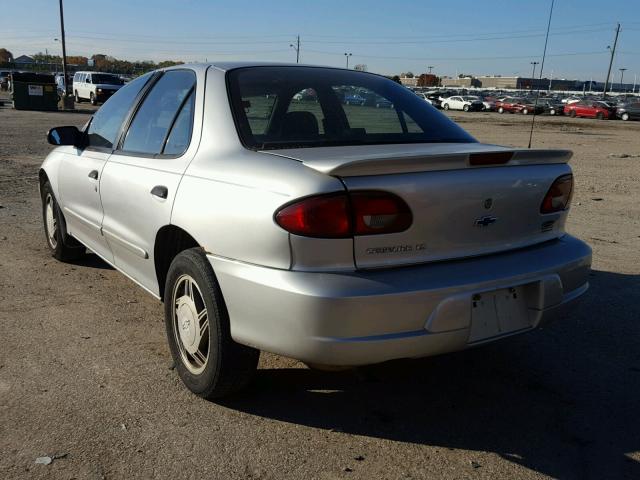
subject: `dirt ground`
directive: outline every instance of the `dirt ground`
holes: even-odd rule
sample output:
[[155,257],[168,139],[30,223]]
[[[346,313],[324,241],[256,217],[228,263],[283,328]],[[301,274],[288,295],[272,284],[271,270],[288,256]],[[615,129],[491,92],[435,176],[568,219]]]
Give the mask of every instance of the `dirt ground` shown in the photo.
[[[44,138],[48,127],[67,124],[83,125],[89,113],[20,112],[0,106],[0,478],[110,479],[139,478],[363,479],[486,478],[639,479],[640,470],[640,122],[630,122],[538,117],[533,146],[571,148],[577,187],[568,230],[587,241],[595,250],[590,290],[571,316],[538,331],[471,351],[422,360],[397,362],[344,373],[318,373],[290,359],[263,353],[257,378],[247,395],[221,403],[209,403],[189,393],[178,379],[165,341],[161,304],[92,255],[78,264],[62,264],[49,257],[42,228],[36,170],[50,148]],[[460,113],[451,115],[481,141],[526,147],[530,117],[489,113]],[[56,457],[50,465],[34,464],[38,456]]]

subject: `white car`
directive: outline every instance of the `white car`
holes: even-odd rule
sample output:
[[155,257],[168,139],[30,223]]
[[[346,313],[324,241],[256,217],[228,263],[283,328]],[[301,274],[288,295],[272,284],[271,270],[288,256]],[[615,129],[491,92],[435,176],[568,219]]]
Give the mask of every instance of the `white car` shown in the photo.
[[76,72],[73,78],[73,93],[75,98],[75,102],[79,103],[85,100],[89,101],[94,105],[104,102],[109,98],[124,85],[124,81],[118,76],[113,74],[97,72],[84,72]]
[[447,110],[480,111],[484,108],[483,103],[477,97],[469,96],[451,96],[442,101],[442,109]]
[[[196,394],[209,398],[225,396],[247,385],[256,368],[260,349],[318,365],[351,366],[440,354],[479,345],[539,327],[587,290],[592,251],[586,244],[564,232],[574,183],[567,150],[517,149],[479,143],[456,124],[408,90],[383,76],[343,69],[257,63],[186,64],[145,74],[123,87],[98,110],[83,131],[68,126],[50,129],[47,140],[56,146],[38,171],[47,246],[56,259],[77,260],[88,248],[164,304],[166,336],[180,379]],[[343,88],[386,99],[395,108],[351,108],[342,104]],[[296,94],[312,87],[318,102],[293,102]]]

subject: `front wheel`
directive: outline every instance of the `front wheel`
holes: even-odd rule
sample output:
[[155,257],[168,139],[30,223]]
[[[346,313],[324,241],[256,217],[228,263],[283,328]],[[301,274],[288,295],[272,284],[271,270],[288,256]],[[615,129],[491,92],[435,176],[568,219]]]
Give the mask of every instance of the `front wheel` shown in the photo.
[[172,262],[169,270],[165,287],[165,324],[169,346],[179,375],[184,384],[195,394],[208,399],[220,398],[238,391],[248,384],[256,370],[260,351],[237,343],[231,338],[229,317],[220,288],[210,264],[201,249],[195,248],[181,252]]
[[77,91],[77,89],[74,93],[75,101],[75,103],[80,103],[81,101],[81,100]]
[[90,95],[90,101],[91,105],[92,105],[96,106],[98,102],[97,103],[97,98],[93,92],[91,92]]
[[499,114],[503,114],[504,113],[504,109],[503,107],[499,107],[497,111],[498,111]]
[[58,260],[66,262],[78,259],[86,253],[86,248],[67,234],[64,219],[55,198],[53,191],[48,181],[43,184],[41,191],[42,195],[42,212],[47,244],[53,257]]
[[571,110],[569,114],[569,115],[571,118],[575,118],[576,117],[576,113],[575,110]]
[[626,112],[621,115],[621,119],[624,121],[628,121],[629,119],[630,118],[628,113]]
[[444,103],[446,104],[443,105],[443,109],[445,110],[449,110],[449,104]]
[[603,113],[602,112],[598,112],[596,115],[596,118],[599,120],[604,120],[605,118]]
[[463,107],[463,111],[468,112],[470,108],[469,105],[464,105]]
[[550,109],[549,113],[551,116],[555,116],[556,114],[556,113],[555,109]]

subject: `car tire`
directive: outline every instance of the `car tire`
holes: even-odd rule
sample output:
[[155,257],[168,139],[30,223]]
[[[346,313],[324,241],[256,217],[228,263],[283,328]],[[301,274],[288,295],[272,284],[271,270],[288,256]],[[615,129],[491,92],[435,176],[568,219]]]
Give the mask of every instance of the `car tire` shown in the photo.
[[504,113],[504,109],[503,107],[499,107],[497,111],[498,111],[499,114],[503,114]]
[[549,113],[551,116],[555,116],[556,114],[556,110],[552,108],[553,109],[550,109]]
[[628,121],[629,119],[630,118],[628,113],[626,112],[621,115],[621,119],[624,121]]
[[44,229],[48,247],[53,257],[60,261],[67,262],[75,260],[83,256],[86,252],[86,248],[66,232],[66,223],[55,198],[53,190],[49,182],[47,180],[41,188],[42,210]]
[[442,108],[445,110],[449,110],[449,104],[447,103],[445,103]]
[[569,115],[571,118],[575,118],[576,117],[576,113],[575,110],[571,110],[569,114]]
[[78,94],[77,89],[74,93],[75,101],[75,103],[81,103],[81,100]]
[[464,105],[463,107],[463,111],[468,112],[470,108],[469,105]]
[[91,93],[90,91],[90,101],[91,105],[97,106],[97,98],[92,91]]
[[229,316],[222,293],[211,266],[201,248],[193,248],[178,254],[172,262],[166,279],[164,300],[165,308],[165,324],[168,341],[178,375],[189,390],[201,397],[208,399],[220,398],[235,393],[249,384],[256,370],[260,354],[259,350],[236,343],[231,337]]
[[596,119],[600,120],[604,120],[605,118],[603,113],[602,112],[598,112],[596,115]]

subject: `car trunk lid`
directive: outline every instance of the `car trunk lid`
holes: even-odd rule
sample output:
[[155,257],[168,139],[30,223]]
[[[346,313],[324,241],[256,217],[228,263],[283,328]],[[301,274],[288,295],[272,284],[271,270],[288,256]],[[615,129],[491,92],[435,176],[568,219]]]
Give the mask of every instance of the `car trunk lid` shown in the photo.
[[357,268],[375,268],[468,257],[519,248],[555,238],[563,234],[566,211],[546,215],[540,213],[541,202],[555,179],[572,171],[567,164],[572,152],[561,150],[523,150],[473,143],[463,144],[392,145],[345,147],[329,147],[266,152],[295,159],[314,169],[340,178],[348,191],[371,190],[390,192],[402,198],[409,206],[413,215],[412,225],[406,231],[389,234],[355,236],[354,241],[354,257]]

